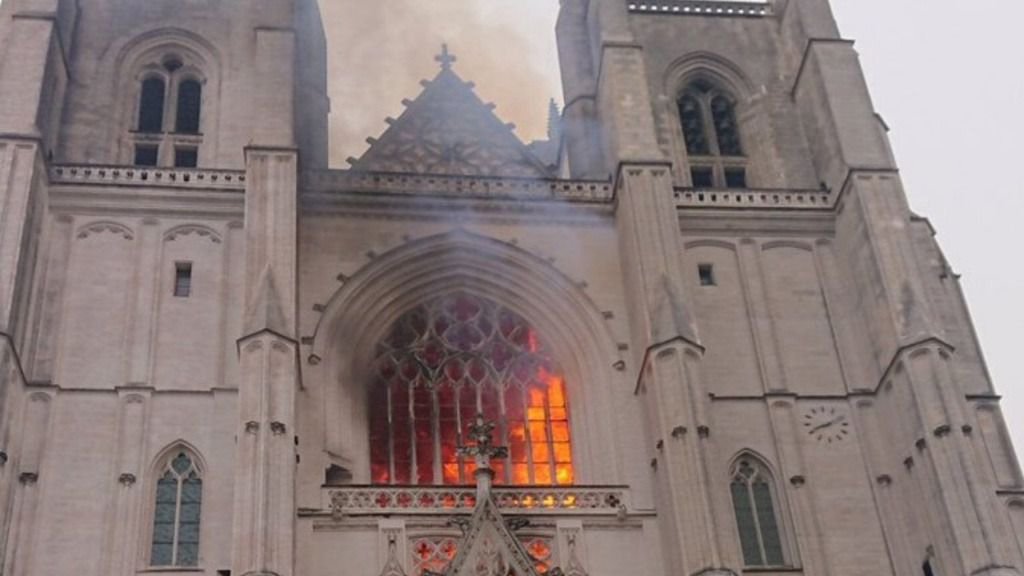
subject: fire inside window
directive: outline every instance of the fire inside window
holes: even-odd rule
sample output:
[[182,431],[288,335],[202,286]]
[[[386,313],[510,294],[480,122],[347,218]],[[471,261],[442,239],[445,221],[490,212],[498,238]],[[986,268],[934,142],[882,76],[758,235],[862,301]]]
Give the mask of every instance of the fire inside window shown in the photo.
[[479,413],[495,424],[495,444],[509,446],[509,460],[493,462],[497,484],[530,485],[570,485],[574,480],[565,382],[544,341],[522,316],[485,298],[461,292],[437,298],[406,313],[395,322],[377,350],[376,379],[371,389],[370,441],[372,481],[379,484],[472,484],[475,467],[472,459],[458,455],[458,447],[467,444],[467,428]]

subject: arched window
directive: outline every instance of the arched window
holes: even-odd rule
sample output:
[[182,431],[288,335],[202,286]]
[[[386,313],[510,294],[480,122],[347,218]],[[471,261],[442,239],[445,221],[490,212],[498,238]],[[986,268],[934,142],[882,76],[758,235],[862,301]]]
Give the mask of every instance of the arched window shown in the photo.
[[693,186],[699,188],[743,188],[747,186],[746,165],[736,114],[736,105],[733,97],[706,80],[698,79],[684,89],[678,100],[679,115],[690,166],[690,173]]
[[179,83],[176,116],[176,132],[182,134],[198,134],[200,129],[200,121],[202,90],[201,84],[197,80],[189,79]]
[[166,83],[162,77],[150,77],[143,81],[141,87],[139,105],[138,123],[137,130],[143,133],[159,133],[163,131],[164,115],[166,92]]
[[731,493],[740,539],[744,562],[747,567],[777,567],[786,565],[781,529],[772,478],[765,465],[753,457],[745,456],[737,461],[732,472]]
[[370,399],[371,476],[376,484],[465,484],[473,482],[473,459],[460,457],[456,448],[466,443],[467,427],[479,412],[497,424],[495,442],[510,447],[510,462],[495,461],[496,483],[524,485],[570,485],[574,478],[564,380],[543,339],[522,316],[490,300],[464,292],[455,292],[429,301],[404,314],[392,326],[378,347]]
[[159,473],[156,484],[150,564],[155,567],[194,567],[198,565],[200,524],[202,497],[202,478],[193,456],[186,450],[176,450],[171,453]]
[[200,152],[204,137],[202,133],[204,76],[203,70],[206,66],[204,59],[188,49],[170,50],[155,48],[136,65],[135,78],[140,79],[138,109],[133,131],[129,135],[133,161],[136,166],[172,166],[180,168],[195,168],[199,166]]

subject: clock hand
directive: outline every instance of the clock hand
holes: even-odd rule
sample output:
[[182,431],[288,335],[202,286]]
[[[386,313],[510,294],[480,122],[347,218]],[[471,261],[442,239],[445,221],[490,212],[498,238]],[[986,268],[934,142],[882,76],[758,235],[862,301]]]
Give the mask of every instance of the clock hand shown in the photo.
[[827,422],[817,426],[811,429],[810,433],[813,434],[823,429],[830,427],[835,424],[839,423],[845,420],[845,416],[840,416]]

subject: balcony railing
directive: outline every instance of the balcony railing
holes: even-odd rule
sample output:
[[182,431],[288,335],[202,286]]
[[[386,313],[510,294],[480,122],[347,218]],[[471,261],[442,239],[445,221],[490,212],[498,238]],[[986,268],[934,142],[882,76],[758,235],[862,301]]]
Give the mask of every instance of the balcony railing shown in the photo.
[[212,190],[241,191],[245,188],[245,172],[238,170],[219,170],[122,166],[82,165],[54,165],[49,170],[50,182],[56,184],[90,184],[110,186],[151,187],[171,187]]
[[[344,487],[324,487],[322,512],[329,512],[336,517],[351,515],[431,514],[471,513],[476,505],[476,489],[470,486],[348,486]],[[629,492],[625,487],[531,487],[494,487],[494,497],[502,513],[523,514],[623,515],[630,511]]]
[[802,210],[814,209],[827,210],[833,207],[835,199],[832,191],[815,189],[796,190],[788,189],[716,189],[676,188],[674,194],[677,208],[768,209],[779,209]]

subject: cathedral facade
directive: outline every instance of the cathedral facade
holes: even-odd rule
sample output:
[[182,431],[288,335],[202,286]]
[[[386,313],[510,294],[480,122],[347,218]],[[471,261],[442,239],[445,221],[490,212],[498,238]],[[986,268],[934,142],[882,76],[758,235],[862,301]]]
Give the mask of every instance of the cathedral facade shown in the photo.
[[841,37],[827,1],[562,0],[557,32],[566,106],[553,114],[548,139],[526,144],[479,98],[446,47],[437,55],[438,72],[346,169],[328,168],[326,44],[316,0],[5,0],[0,9],[0,556],[3,576],[469,576],[591,575],[1020,576],[1024,573],[1024,481],[956,276],[942,255],[929,222],[909,208],[883,122],[874,111],[852,42]]

